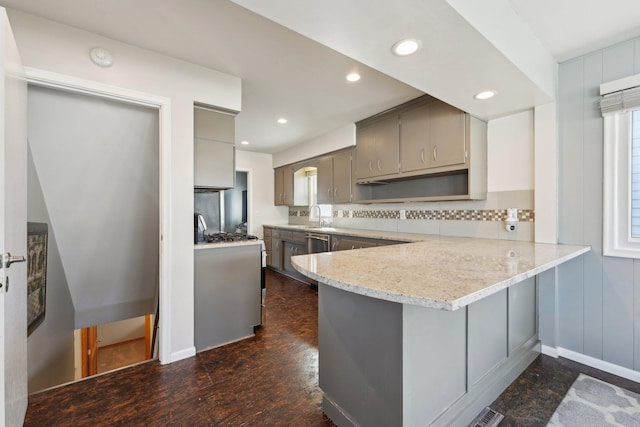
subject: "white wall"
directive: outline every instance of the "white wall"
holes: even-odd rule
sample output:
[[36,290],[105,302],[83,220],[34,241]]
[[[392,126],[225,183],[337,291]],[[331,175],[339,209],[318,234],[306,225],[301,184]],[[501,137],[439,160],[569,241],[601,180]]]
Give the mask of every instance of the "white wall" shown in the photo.
[[278,167],[321,155],[330,152],[355,145],[355,124],[349,124],[322,135],[309,141],[301,143],[273,155],[273,168]]
[[98,325],[97,329],[98,341],[98,347],[104,347],[109,345],[131,340],[145,337],[145,316],[122,320],[120,321]]
[[[27,66],[123,88],[170,98],[171,136],[170,201],[169,236],[165,236],[165,240],[171,242],[171,247],[167,249],[171,255],[170,278],[171,295],[165,296],[170,299],[171,309],[163,318],[171,320],[170,338],[159,344],[169,348],[169,356],[164,358],[164,363],[195,355],[193,341],[193,236],[192,232],[193,192],[193,103],[197,102],[241,111],[241,79],[151,52],[93,34],[9,9],[8,14],[23,61]],[[89,50],[97,45],[111,50],[114,57],[114,65],[107,69],[98,67],[89,60]]]
[[534,121],[533,110],[528,110],[524,112],[489,121],[488,126],[488,145],[487,150],[488,172],[487,183],[488,191],[492,192],[534,189]]
[[261,239],[263,235],[262,225],[266,224],[286,224],[288,221],[288,208],[281,206],[274,206],[274,174],[272,164],[272,155],[246,151],[236,150],[236,169],[240,171],[249,171],[248,184],[249,204],[248,208],[249,234],[258,235]]

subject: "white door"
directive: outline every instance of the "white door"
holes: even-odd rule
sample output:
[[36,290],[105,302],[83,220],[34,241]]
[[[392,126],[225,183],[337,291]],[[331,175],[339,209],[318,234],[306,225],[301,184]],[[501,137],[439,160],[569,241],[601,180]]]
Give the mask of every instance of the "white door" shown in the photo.
[[0,79],[0,251],[3,267],[0,272],[0,355],[0,426],[14,427],[23,424],[27,406],[27,317],[26,312],[27,288],[27,271],[25,262],[17,262],[7,266],[6,261],[9,253],[18,260],[27,254],[27,222],[26,174],[27,156],[27,87],[17,48],[10,27],[5,9],[0,7],[0,59],[2,63]]

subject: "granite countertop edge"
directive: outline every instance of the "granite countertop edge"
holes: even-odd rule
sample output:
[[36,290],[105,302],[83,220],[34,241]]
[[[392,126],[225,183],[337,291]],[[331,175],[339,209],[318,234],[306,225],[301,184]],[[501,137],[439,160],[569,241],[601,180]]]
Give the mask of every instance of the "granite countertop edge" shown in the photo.
[[233,247],[244,246],[257,245],[259,244],[264,246],[264,242],[260,239],[256,240],[249,240],[229,242],[206,243],[202,243],[194,244],[194,250],[212,249]]
[[[413,295],[396,288],[392,285],[387,287],[371,287],[353,283],[317,271],[313,271],[305,267],[302,260],[318,256],[319,254],[303,255],[292,258],[292,266],[303,274],[323,284],[354,293],[388,301],[425,307],[448,311],[454,311],[467,306],[511,286],[588,252],[591,248],[589,246],[537,244],[532,242],[517,242],[521,245],[527,244],[531,247],[546,245],[572,249],[569,253],[539,265],[534,266],[526,270],[511,274],[505,279],[488,284],[456,298],[448,299],[439,298],[422,295]],[[462,242],[488,241],[488,239],[466,238],[455,238]],[[404,245],[385,246],[387,252]],[[361,249],[357,251],[369,251],[377,248]],[[340,256],[341,252],[333,252],[332,256]],[[424,236],[432,239],[438,236]],[[380,277],[380,281],[385,280],[384,276]]]
[[434,237],[433,235],[388,231],[358,229],[329,227],[317,227],[302,225],[276,224],[264,224],[263,227],[275,228],[283,230],[305,232],[319,233],[344,236],[368,238],[383,240],[391,240],[400,241],[408,243],[412,243],[422,241],[426,239]]

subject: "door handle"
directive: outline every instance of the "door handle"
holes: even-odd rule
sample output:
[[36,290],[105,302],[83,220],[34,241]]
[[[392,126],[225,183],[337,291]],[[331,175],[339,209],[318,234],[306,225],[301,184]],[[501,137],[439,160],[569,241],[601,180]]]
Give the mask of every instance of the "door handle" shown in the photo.
[[8,252],[2,255],[2,260],[1,267],[6,269],[10,267],[13,263],[24,262],[27,260],[24,256],[13,256]]

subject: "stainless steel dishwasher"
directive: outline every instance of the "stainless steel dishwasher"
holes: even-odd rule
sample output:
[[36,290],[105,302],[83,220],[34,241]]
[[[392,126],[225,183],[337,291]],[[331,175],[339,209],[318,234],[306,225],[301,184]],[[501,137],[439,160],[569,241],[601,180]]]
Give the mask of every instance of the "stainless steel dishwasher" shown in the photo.
[[327,234],[323,234],[311,232],[307,232],[306,236],[307,242],[307,253],[312,254],[314,253],[329,252],[331,247],[331,235]]

